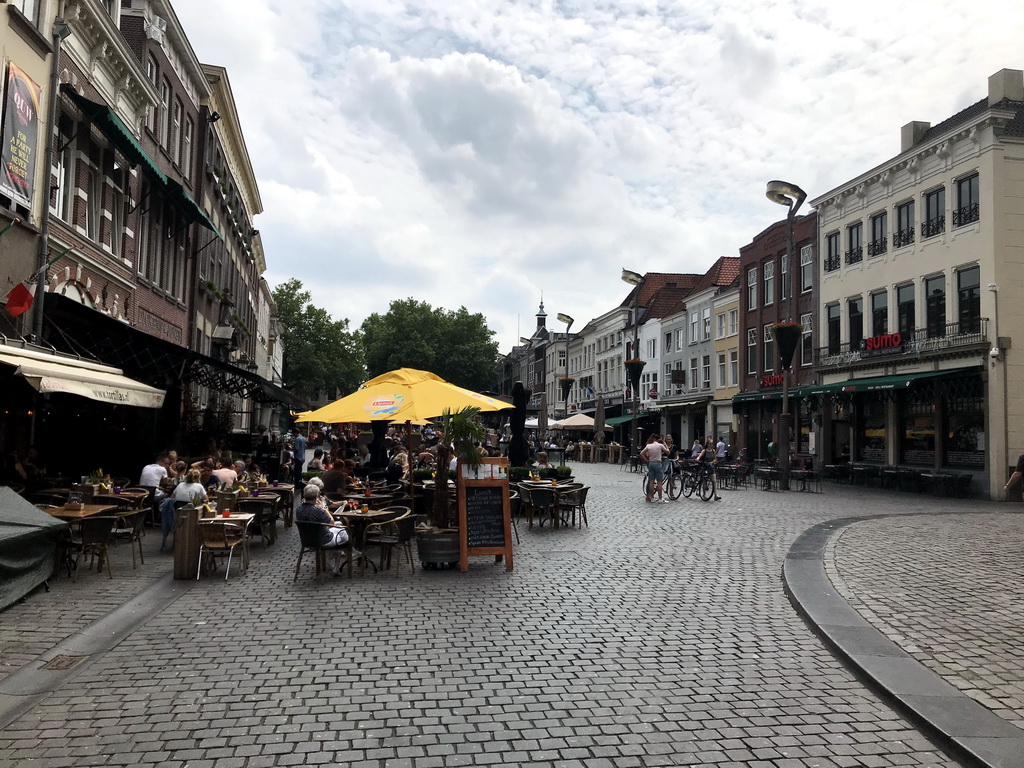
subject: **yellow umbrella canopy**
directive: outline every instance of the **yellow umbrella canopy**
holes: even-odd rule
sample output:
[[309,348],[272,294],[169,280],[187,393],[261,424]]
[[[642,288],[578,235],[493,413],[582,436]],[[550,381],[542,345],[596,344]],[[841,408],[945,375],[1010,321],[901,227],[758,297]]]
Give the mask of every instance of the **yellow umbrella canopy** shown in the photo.
[[381,375],[366,382],[357,391],[319,409],[301,414],[296,420],[333,423],[344,422],[367,423],[371,421],[421,421],[438,416],[445,410],[457,410],[467,407],[475,407],[483,411],[496,411],[510,407],[506,402],[453,385],[430,372],[407,368],[402,368]]

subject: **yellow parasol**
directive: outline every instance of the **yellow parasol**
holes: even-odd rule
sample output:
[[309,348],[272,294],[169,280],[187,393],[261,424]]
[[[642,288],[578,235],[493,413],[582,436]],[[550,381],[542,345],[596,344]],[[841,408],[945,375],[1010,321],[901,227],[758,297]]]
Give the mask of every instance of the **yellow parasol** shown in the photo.
[[430,372],[407,368],[402,368],[381,375],[366,382],[357,391],[321,408],[300,414],[296,420],[332,423],[344,422],[367,423],[371,421],[421,421],[438,416],[445,410],[458,410],[465,407],[475,407],[483,411],[496,411],[511,407],[506,402],[453,385]]

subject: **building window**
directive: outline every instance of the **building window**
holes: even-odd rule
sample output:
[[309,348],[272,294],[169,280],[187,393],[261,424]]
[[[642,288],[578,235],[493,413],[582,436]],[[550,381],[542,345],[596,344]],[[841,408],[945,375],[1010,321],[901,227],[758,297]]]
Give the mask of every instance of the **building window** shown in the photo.
[[747,273],[747,307],[748,311],[756,308],[757,304],[756,295],[757,297],[757,267],[750,267]]
[[711,311],[710,307],[702,310],[702,332],[703,330],[702,338],[708,341],[711,337]]
[[775,266],[773,261],[768,261],[763,266],[764,294],[763,304],[766,306],[773,304],[774,300],[774,268]]
[[763,370],[766,372],[774,370],[774,337],[771,324],[767,324],[763,326]]
[[800,251],[800,275],[801,293],[806,293],[811,291],[813,287],[813,249],[811,245],[804,245]]
[[710,389],[711,385],[711,359],[710,355],[704,355],[702,358],[702,389]]
[[859,349],[863,338],[863,297],[858,297],[848,300],[849,332],[849,346],[850,350]]
[[827,322],[828,354],[834,355],[839,353],[841,344],[841,320],[840,307],[837,303],[827,306]]
[[181,100],[175,98],[173,108],[171,130],[169,148],[174,162],[180,166],[182,155],[182,143],[183,131],[182,126],[184,109]]
[[690,359],[690,385],[692,389],[696,389],[698,382],[698,359],[694,357]]
[[747,331],[747,374],[757,374],[757,333],[756,328],[749,328]]
[[124,191],[127,184],[127,175],[125,169],[115,166],[111,180],[112,196],[111,219],[111,251],[116,256],[121,256],[123,249],[125,210],[126,202]]
[[38,26],[38,8],[39,4],[38,0],[7,0],[8,4],[12,5],[20,11],[34,25]]
[[908,336],[912,335],[916,327],[916,314],[915,287],[913,283],[905,285],[898,286],[896,290],[898,321],[898,331],[901,335]]
[[922,238],[935,236],[944,232],[945,218],[945,191],[944,186],[925,194],[925,218],[921,225]]
[[70,223],[72,219],[75,183],[75,153],[74,140],[61,129],[57,137],[58,147],[64,147],[56,156],[57,163],[54,172],[56,183],[55,195],[51,209],[61,220]]
[[870,241],[868,245],[868,257],[878,256],[886,253],[887,249],[887,213],[884,211],[870,218]]
[[168,143],[170,132],[171,110],[171,88],[168,80],[164,78],[161,84],[160,91],[160,109],[159,122],[158,143],[165,148],[168,147]]
[[840,241],[840,236],[839,232],[834,232],[826,236],[826,258],[824,262],[824,271],[829,272],[838,270],[841,264]]
[[[157,129],[158,115],[159,109],[158,105],[154,105],[148,108],[146,115],[146,126],[151,132],[156,133]],[[154,86],[157,84],[158,70],[156,60],[152,55],[147,58],[147,77]]]
[[[149,245],[152,213],[143,209],[138,216],[138,230],[136,234],[136,267],[138,274],[144,278],[148,278],[149,264]],[[146,200],[150,191],[148,183],[144,182],[141,189],[141,197]]]
[[858,222],[847,227],[847,240],[846,263],[851,264],[860,262],[863,258],[862,235],[862,223]]
[[717,353],[716,359],[717,365],[717,388],[723,388],[727,386],[727,376],[726,353]]
[[813,340],[812,313],[806,313],[801,315],[802,334],[801,339],[801,365],[806,366],[811,365],[813,361]]
[[728,386],[733,387],[737,386],[738,380],[738,349],[733,349],[729,351],[729,382]]
[[790,294],[789,265],[789,260],[788,253],[781,255],[780,264],[780,283],[781,299],[784,300],[788,299]]
[[926,310],[926,330],[928,338],[946,336],[945,285],[944,275],[939,275],[925,280]]
[[896,228],[893,235],[893,244],[895,248],[902,247],[913,244],[914,240],[915,227],[914,222],[914,201],[911,200],[896,206],[896,215],[897,217]]
[[970,333],[975,334],[980,332],[980,270],[978,266],[957,271],[959,333]]
[[978,221],[980,209],[979,202],[979,175],[975,173],[956,181],[957,208],[953,213],[953,226],[958,227]]
[[685,344],[685,327],[677,330],[676,333],[675,344],[675,348],[678,350],[683,348]]
[[871,318],[872,336],[880,336],[888,333],[888,296],[887,291],[882,291],[871,294]]
[[647,342],[647,359],[654,359],[657,357],[656,344],[656,339],[649,339]]
[[91,169],[88,173],[86,211],[86,236],[95,241],[99,241],[99,221],[101,216],[102,180],[97,169]]
[[664,341],[664,353],[669,353],[672,349],[672,336],[671,332],[665,334]]
[[693,344],[697,343],[698,337],[699,313],[693,311],[690,315],[690,343]]
[[738,309],[731,309],[728,313],[728,336],[734,336],[738,334]]
[[726,337],[726,315],[724,312],[716,314],[716,338],[720,339]]

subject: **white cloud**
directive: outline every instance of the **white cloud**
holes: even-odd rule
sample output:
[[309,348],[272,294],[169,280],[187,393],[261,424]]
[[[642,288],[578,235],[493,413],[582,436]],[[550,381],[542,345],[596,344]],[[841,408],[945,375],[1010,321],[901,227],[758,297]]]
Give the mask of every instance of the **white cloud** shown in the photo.
[[607,311],[626,294],[617,270],[702,271],[720,255],[732,254],[780,215],[762,194],[768,178],[790,178],[814,196],[898,152],[899,126],[913,119],[937,122],[984,95],[987,76],[1003,67],[1022,68],[1017,32],[1024,22],[1024,8],[984,0],[972,3],[864,0],[854,4],[784,0],[693,0],[672,5],[649,0],[604,2],[397,0],[176,0],[175,7],[201,60],[227,66],[266,210],[259,218],[272,283],[294,275],[305,282],[320,305],[358,325],[366,315],[408,295],[453,309],[461,305],[486,314],[505,349],[530,328],[542,292],[549,312],[566,311],[579,321]]

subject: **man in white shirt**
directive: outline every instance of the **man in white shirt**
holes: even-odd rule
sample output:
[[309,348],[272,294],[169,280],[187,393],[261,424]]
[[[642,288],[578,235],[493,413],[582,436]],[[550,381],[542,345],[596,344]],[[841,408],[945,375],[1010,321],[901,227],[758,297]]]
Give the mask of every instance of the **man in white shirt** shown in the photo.
[[722,436],[720,435],[717,442],[716,447],[716,458],[720,461],[724,461],[726,457],[727,450],[727,446],[724,441]]
[[154,462],[145,466],[142,471],[140,477],[139,485],[159,488],[162,480],[168,477],[167,466],[169,460],[167,454],[163,453],[157,456]]

